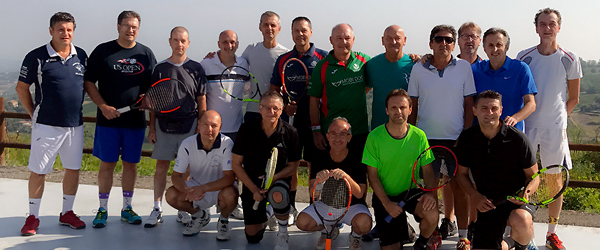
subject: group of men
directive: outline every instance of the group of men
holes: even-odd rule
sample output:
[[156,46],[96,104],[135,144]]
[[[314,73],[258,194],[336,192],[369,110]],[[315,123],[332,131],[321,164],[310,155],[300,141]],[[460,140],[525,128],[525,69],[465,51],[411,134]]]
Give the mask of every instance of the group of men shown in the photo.
[[[186,56],[190,44],[188,30],[183,27],[174,27],[169,35],[172,56],[157,64],[151,49],[135,41],[142,21],[135,11],[123,11],[117,18],[118,39],[97,45],[88,59],[85,51],[71,44],[76,22],[69,13],[57,12],[50,20],[51,42],[29,53],[24,60],[17,88],[19,99],[33,119],[29,190],[30,214],[21,231],[22,235],[34,235],[39,225],[38,217],[45,175],[51,171],[56,156],[60,153],[65,171],[63,186],[63,210],[58,218],[61,224],[80,229],[86,226],[72,210],[77,189],[83,142],[82,101],[86,92],[98,107],[93,154],[101,160],[98,180],[100,205],[92,225],[97,229],[107,226],[109,197],[115,167],[120,155],[123,166],[121,219],[131,224],[141,224],[142,220],[131,205],[146,125],[145,112],[137,110],[121,113],[116,109],[133,104],[153,83],[164,78],[174,78],[186,83],[187,97],[179,110],[166,114],[150,112],[148,140],[154,144],[152,158],[157,160],[154,182],[154,207],[145,223],[145,227],[153,227],[162,221],[162,198],[179,211],[177,220],[185,224],[184,236],[196,236],[211,218],[207,208],[216,205],[220,211],[217,227],[217,241],[229,238],[229,217],[237,208],[240,197],[247,242],[258,243],[262,240],[268,220],[277,226],[276,249],[289,249],[288,220],[290,214],[297,214],[294,205],[299,161],[305,159],[310,169],[310,185],[318,180],[346,178],[352,186],[353,202],[342,222],[351,226],[350,249],[361,249],[364,236],[370,234],[372,218],[365,201],[368,179],[374,193],[373,208],[381,249],[401,249],[409,234],[405,210],[420,222],[420,234],[414,245],[414,249],[436,249],[441,239],[459,233],[458,249],[524,249],[533,238],[532,208],[515,201],[496,207],[490,200],[514,193],[538,168],[535,154],[539,149],[543,166],[559,164],[571,167],[566,130],[566,118],[578,103],[581,69],[577,56],[558,45],[556,39],[562,23],[559,11],[547,8],[536,13],[534,22],[541,44],[520,52],[516,60],[505,56],[511,42],[508,33],[501,28],[490,28],[482,35],[480,27],[471,22],[463,24],[458,31],[448,25],[437,25],[430,33],[429,45],[433,54],[420,57],[405,54],[406,35],[400,26],[392,25],[385,29],[381,40],[386,52],[372,58],[352,49],[355,39],[352,27],[345,23],[334,26],[329,39],[333,48],[329,53],[311,44],[312,24],[306,16],[293,19],[291,27],[294,46],[291,51],[276,42],[281,29],[279,16],[271,10],[261,14],[259,26],[264,41],[249,45],[240,58],[236,54],[239,44],[237,34],[231,30],[220,32],[217,51],[198,63]],[[443,145],[454,149],[458,158],[458,174],[443,191],[444,217],[438,228],[437,193],[429,192],[402,207],[397,204],[411,191],[412,164],[420,152],[432,145]],[[283,63],[290,58],[299,58],[307,67],[310,77],[306,96],[296,102],[286,102],[281,83]],[[243,103],[226,94],[220,84],[231,93],[241,93],[248,76],[220,79],[221,72],[233,65],[249,69],[257,79],[262,94],[258,103],[249,103],[243,115]],[[325,249],[324,226],[311,205],[299,214],[295,222],[301,230],[323,232],[315,248]],[[547,246],[552,249],[565,249],[555,232],[563,200],[550,204]],[[273,185],[268,191],[260,189],[265,167],[273,146],[279,150]],[[372,89],[374,94],[370,129],[367,117],[366,95]],[[174,159],[172,187],[166,188],[167,170]],[[482,60],[477,51],[482,41],[489,60]],[[490,177],[511,178],[499,186]],[[457,41],[461,51],[458,59],[452,54]],[[35,86],[35,100],[29,93],[30,84]],[[296,117],[292,126],[286,122],[289,116]],[[385,219],[389,214],[394,218],[389,224]],[[511,226],[510,234],[505,234],[505,226]],[[334,224],[334,238],[340,233]],[[255,202],[260,202],[257,210],[252,209]],[[440,173],[427,172],[429,178]]]

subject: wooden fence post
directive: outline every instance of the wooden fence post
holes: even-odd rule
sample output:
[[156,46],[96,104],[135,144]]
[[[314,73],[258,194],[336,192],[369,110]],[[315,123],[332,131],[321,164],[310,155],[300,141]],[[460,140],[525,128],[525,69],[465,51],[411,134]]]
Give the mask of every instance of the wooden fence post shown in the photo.
[[6,164],[5,159],[5,149],[4,145],[6,134],[5,113],[5,108],[4,97],[0,97],[0,165],[4,165]]

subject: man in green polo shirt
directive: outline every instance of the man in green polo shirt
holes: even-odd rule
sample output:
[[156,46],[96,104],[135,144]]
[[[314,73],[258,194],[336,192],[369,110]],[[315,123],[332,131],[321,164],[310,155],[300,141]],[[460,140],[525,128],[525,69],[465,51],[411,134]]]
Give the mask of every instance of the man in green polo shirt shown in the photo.
[[327,143],[322,131],[327,131],[332,120],[337,117],[346,117],[351,125],[354,133],[353,139],[348,146],[350,150],[357,150],[362,151],[369,130],[368,125],[366,98],[366,86],[363,66],[371,58],[363,53],[352,51],[352,47],[355,39],[352,27],[344,23],[334,26],[330,39],[333,49],[326,58],[320,61],[314,69],[308,88],[307,93],[310,97],[310,116],[315,144],[320,150],[324,150]]

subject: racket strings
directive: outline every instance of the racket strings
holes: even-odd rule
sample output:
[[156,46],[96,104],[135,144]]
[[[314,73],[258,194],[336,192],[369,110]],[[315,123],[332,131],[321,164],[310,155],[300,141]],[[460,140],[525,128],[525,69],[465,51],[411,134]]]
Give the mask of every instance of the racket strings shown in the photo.
[[187,91],[184,86],[180,86],[181,84],[176,80],[171,80],[162,82],[150,88],[146,94],[145,100],[145,104],[150,108],[154,110],[158,110],[162,111],[176,108],[182,104],[187,96]]
[[[229,68],[225,70],[221,77],[221,81],[231,82],[234,86],[243,84],[242,92],[241,96],[237,96],[236,89],[238,87],[234,87],[229,90],[231,93],[228,93],[238,98],[243,99],[250,97],[252,97],[258,92],[257,88],[255,83],[254,85],[250,76],[249,77],[249,72],[241,67],[232,67],[234,68]],[[239,73],[235,70],[240,71]]]
[[349,204],[350,198],[350,191],[347,182],[343,179],[337,180],[333,178],[329,178],[323,185],[322,189],[320,191],[316,190],[314,196],[315,206],[318,213],[322,215],[325,220],[332,221],[336,220],[345,214]]
[[[413,175],[415,184],[422,189],[434,190],[447,184],[455,176],[458,164],[455,156],[451,150],[443,146],[433,146],[422,152],[417,159],[415,163],[415,171],[419,171]],[[433,178],[435,178],[434,186],[427,185],[425,178],[425,172],[433,172]]]

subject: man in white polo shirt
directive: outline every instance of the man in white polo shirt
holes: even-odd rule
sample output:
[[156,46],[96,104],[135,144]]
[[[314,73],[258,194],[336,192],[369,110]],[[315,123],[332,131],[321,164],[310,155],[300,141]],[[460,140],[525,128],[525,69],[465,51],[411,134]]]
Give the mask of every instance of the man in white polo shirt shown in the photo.
[[[186,229],[182,232],[184,236],[194,236],[198,234],[203,226],[207,225],[210,219],[210,215],[207,211],[211,206],[216,205],[220,208],[221,214],[217,224],[217,241],[228,241],[229,233],[228,217],[237,204],[238,192],[235,186],[235,175],[232,170],[231,165],[233,142],[230,138],[220,133],[221,124],[221,116],[213,109],[205,112],[199,122],[200,133],[186,138],[180,146],[172,177],[173,186],[168,189],[165,195],[167,202],[176,209],[192,213],[192,221],[186,225]],[[186,181],[185,176],[189,165],[190,180]]]

